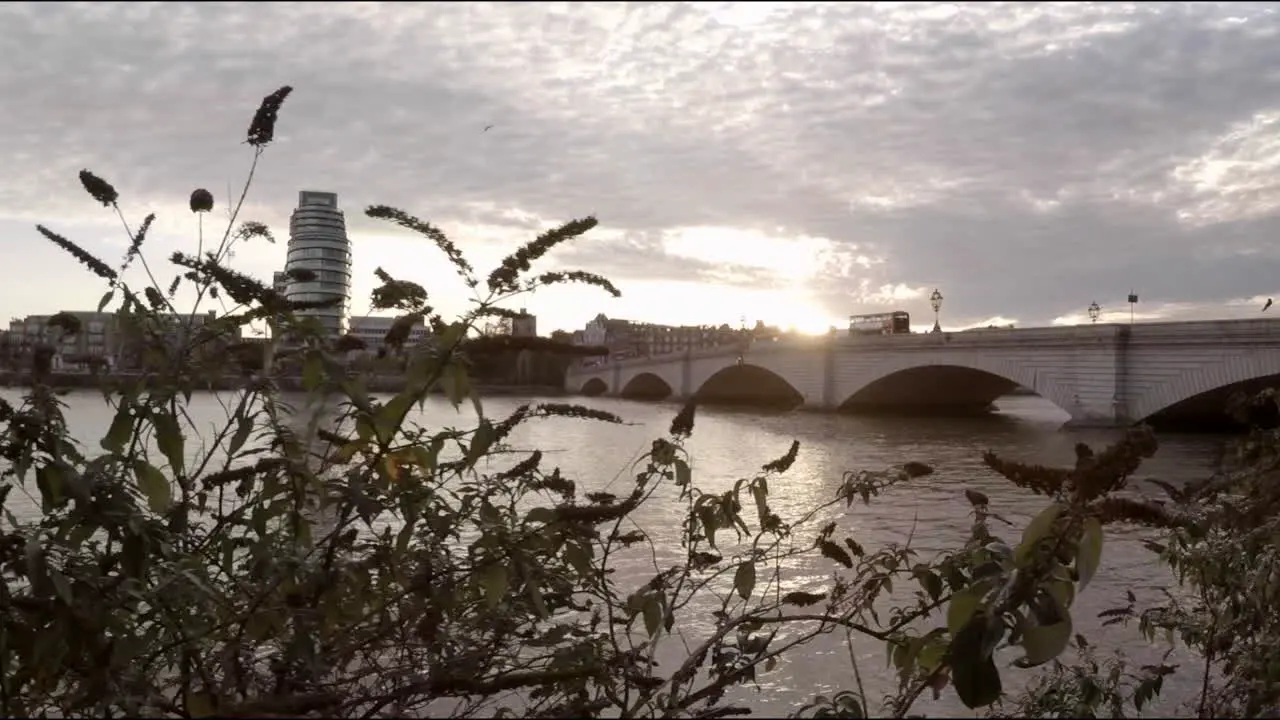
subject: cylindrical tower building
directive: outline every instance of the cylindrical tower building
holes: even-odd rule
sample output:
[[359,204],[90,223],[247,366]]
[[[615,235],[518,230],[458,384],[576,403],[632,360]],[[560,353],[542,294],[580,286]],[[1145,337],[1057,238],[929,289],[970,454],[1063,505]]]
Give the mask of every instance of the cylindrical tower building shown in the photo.
[[291,216],[290,231],[285,270],[304,269],[313,272],[316,278],[305,282],[289,277],[286,295],[290,301],[320,301],[340,297],[340,303],[330,307],[300,311],[299,315],[317,318],[331,337],[346,334],[351,291],[351,245],[346,233],[344,215],[337,205],[337,196],[334,192],[300,191],[298,207]]

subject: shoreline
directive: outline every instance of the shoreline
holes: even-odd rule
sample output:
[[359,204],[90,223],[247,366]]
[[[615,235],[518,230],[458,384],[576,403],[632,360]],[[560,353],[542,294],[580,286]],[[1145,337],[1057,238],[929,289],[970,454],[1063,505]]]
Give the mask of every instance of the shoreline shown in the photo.
[[[135,374],[50,373],[49,384],[57,388],[96,389],[109,385],[142,379],[143,375]],[[472,386],[484,396],[538,396],[561,397],[569,394],[562,386],[473,382]],[[393,393],[403,390],[405,382],[403,378],[380,376],[368,376],[366,382],[368,391],[376,393]],[[223,377],[206,381],[202,390],[213,392],[235,390],[244,386],[248,379],[243,377]],[[25,373],[0,372],[0,388],[26,388],[32,385],[30,375]],[[302,391],[302,380],[300,376],[278,376],[273,379],[281,390],[293,392]],[[435,388],[431,394],[443,394],[443,388]]]

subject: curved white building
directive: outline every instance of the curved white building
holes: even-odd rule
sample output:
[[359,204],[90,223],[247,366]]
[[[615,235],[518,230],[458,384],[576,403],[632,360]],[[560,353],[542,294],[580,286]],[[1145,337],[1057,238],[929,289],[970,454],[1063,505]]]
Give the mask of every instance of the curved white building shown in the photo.
[[337,205],[337,194],[304,190],[299,193],[299,203],[291,218],[285,270],[306,269],[315,274],[315,279],[304,282],[289,278],[286,293],[287,298],[293,301],[318,301],[339,297],[342,302],[332,307],[300,311],[300,316],[317,318],[330,335],[346,334],[351,293],[351,244],[346,233],[344,215]]

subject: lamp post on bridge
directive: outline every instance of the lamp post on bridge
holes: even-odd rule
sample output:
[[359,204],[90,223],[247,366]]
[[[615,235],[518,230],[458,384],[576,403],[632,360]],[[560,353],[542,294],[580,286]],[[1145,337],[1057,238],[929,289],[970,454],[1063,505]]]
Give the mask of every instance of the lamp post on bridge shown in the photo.
[[935,288],[929,298],[931,306],[935,314],[935,324],[931,332],[937,333],[941,332],[939,317],[940,317],[940,310],[944,298],[938,289]]
[[1096,323],[1099,318],[1101,310],[1100,306],[1094,300],[1089,306],[1087,310],[1088,316],[1092,323]]

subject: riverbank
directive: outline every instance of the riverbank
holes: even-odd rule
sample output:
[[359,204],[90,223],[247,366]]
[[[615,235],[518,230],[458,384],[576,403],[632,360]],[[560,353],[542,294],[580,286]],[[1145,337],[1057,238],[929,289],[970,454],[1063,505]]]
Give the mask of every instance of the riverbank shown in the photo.
[[[139,380],[143,376],[136,374],[51,373],[47,382],[54,387],[83,389],[104,387]],[[531,385],[472,383],[483,396],[523,396],[560,397],[567,394],[563,387],[551,385]],[[375,375],[364,378],[367,389],[372,392],[393,393],[405,389],[405,380],[400,377]],[[207,378],[201,382],[201,389],[212,391],[222,391],[240,389],[248,380],[242,377]],[[28,387],[32,384],[30,374],[0,373],[0,387]],[[274,379],[279,389],[294,392],[303,391],[301,376],[278,376]],[[442,394],[443,390],[437,387],[434,394]]]

